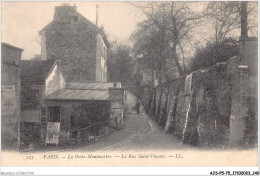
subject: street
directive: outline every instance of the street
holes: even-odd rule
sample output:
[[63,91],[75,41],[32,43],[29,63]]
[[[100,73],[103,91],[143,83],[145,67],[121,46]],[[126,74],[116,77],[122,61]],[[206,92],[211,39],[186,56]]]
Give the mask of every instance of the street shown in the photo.
[[110,134],[104,136],[94,143],[77,149],[75,150],[84,151],[111,151],[138,150],[163,150],[178,149],[182,149],[191,148],[190,146],[186,146],[181,144],[173,135],[164,133],[163,127],[157,125],[144,111],[142,105],[141,107],[140,114],[138,114],[134,111],[131,112],[131,108],[136,104],[136,99],[131,93],[127,92],[127,98],[125,103],[126,109],[126,114],[125,119],[124,126],[121,130],[117,130],[110,132]]

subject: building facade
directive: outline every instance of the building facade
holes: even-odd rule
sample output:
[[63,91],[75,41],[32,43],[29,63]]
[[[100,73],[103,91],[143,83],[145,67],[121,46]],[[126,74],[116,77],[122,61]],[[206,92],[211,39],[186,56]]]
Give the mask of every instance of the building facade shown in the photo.
[[15,149],[19,148],[20,142],[20,102],[21,82],[20,75],[21,77],[20,66],[21,56],[23,49],[21,49],[3,42],[1,45],[1,70],[2,68],[1,75],[1,104],[1,118],[2,116],[1,123],[1,139],[2,149]]
[[[21,66],[22,89],[21,98],[21,138],[23,149],[33,143],[42,144],[50,144],[63,145],[69,144],[75,140],[80,140],[86,138],[81,136],[82,131],[92,139],[95,135],[107,133],[106,126],[113,126],[115,129],[121,127],[123,122],[123,101],[115,100],[119,101],[121,106],[116,108],[116,110],[110,110],[115,107],[110,107],[112,101],[110,99],[110,88],[119,89],[122,91],[120,82],[66,82],[63,73],[62,65],[60,60],[54,60],[50,59],[37,61],[23,60]],[[56,130],[57,134],[52,132]],[[119,113],[119,117],[115,115]],[[119,100],[122,100],[122,95]],[[113,111],[112,115],[109,113]]]
[[62,60],[61,61],[65,77],[67,82],[76,81],[90,81],[107,82],[107,54],[109,45],[105,34],[103,30],[95,25],[79,13],[78,14],[76,6],[69,6],[68,4],[64,4],[61,6],[55,6],[54,20],[46,26],[39,32],[41,36],[41,53],[43,60],[53,59],[53,58]]
[[47,60],[43,61],[41,60],[37,61],[25,60],[21,60],[21,89],[22,87],[21,96],[21,138],[22,144],[26,145],[31,142],[39,142],[40,138],[44,142],[44,135],[46,132],[46,126],[47,124],[46,119],[41,113],[42,107],[46,107],[45,98],[48,95],[65,87],[66,86],[66,82],[62,73],[61,64],[59,60]]

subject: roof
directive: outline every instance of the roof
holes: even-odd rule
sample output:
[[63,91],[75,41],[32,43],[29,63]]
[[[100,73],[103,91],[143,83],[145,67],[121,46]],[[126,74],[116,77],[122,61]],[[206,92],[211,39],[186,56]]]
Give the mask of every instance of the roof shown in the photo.
[[58,91],[46,97],[46,100],[61,100],[65,101],[69,100],[86,101],[92,100],[99,101],[104,101],[109,100],[109,88],[113,88],[114,87],[114,83],[116,83],[116,88],[121,88],[121,83],[119,82],[71,82],[66,84],[66,88]]
[[105,101],[109,99],[109,91],[107,90],[82,90],[66,89],[62,89],[46,97],[46,100],[72,100],[85,101],[94,100]]
[[45,79],[50,70],[54,64],[56,60],[52,60],[53,59],[49,60],[34,61],[30,60],[21,60],[21,76],[22,82],[28,82],[41,83],[45,82]]
[[[82,15],[76,11],[75,13],[83,19],[81,22],[83,22],[94,31],[101,33],[102,31],[99,27],[86,18]],[[44,28],[39,31],[39,35],[40,34],[44,31],[46,30],[54,24],[60,24],[53,20],[54,21],[52,21],[45,26]]]
[[[75,13],[84,20],[81,21],[85,24],[86,24],[87,27],[91,29],[89,30],[95,31],[97,33],[101,34],[102,37],[104,41],[107,46],[108,49],[110,47],[109,44],[107,37],[103,29],[104,28],[100,28],[95,24],[93,23],[85,17],[78,12],[76,11]],[[44,31],[51,27],[52,25],[59,24],[58,22],[57,24],[57,22],[53,20],[54,21],[52,21],[45,26],[44,28],[39,31],[40,36],[41,35],[43,31]]]
[[4,42],[1,42],[1,45],[4,46],[15,49],[21,51],[25,51],[23,49],[19,48]]
[[115,87],[117,88],[121,88],[121,84],[120,82],[82,82],[84,83],[80,82],[69,82],[71,83],[67,83],[66,88],[69,89],[86,90],[108,90],[110,88],[114,87],[114,84],[116,83]]

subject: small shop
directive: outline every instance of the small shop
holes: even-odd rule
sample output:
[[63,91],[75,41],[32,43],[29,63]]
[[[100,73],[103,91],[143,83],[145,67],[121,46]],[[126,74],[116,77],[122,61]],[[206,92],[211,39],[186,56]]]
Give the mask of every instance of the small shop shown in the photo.
[[[81,84],[74,87],[69,86],[65,89],[60,90],[46,97],[45,101],[46,107],[41,108],[41,116],[42,124],[45,124],[41,131],[41,136],[44,140],[46,145],[64,145],[89,142],[95,140],[96,136],[102,135],[108,133],[108,127],[120,129],[122,128],[123,120],[124,89],[120,88],[112,88],[111,90],[103,83],[99,83],[94,87],[90,88],[85,86],[85,88]],[[116,96],[116,94],[122,94],[122,96]]]

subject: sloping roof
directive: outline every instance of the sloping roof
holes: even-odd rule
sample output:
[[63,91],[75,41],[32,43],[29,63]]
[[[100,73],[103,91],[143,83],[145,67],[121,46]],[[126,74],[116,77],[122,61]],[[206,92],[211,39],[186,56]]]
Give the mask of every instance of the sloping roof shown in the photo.
[[[107,46],[108,49],[110,47],[105,31],[101,28],[100,28],[85,17],[78,12],[76,11],[75,13],[81,18],[82,18],[81,22],[85,23],[88,28],[94,32],[101,34],[102,37],[104,41]],[[54,21],[52,21],[45,26],[44,28],[39,31],[40,36],[41,35],[43,31],[47,30],[49,28],[53,25],[58,24],[58,23],[53,20]]]
[[[89,26],[87,27],[89,27],[94,31],[101,33],[102,31],[101,29],[89,20],[79,13],[77,12],[75,13],[83,19],[81,22],[83,22]],[[43,29],[40,30],[39,33],[40,34],[44,31],[46,30],[54,24],[56,24],[54,23],[60,24],[58,23],[53,20],[54,21],[52,21],[46,25]]]
[[46,100],[73,100],[84,101],[93,100],[104,101],[109,99],[109,91],[107,90],[82,90],[66,89],[62,89],[46,97]]
[[1,46],[4,46],[15,49],[21,51],[25,51],[22,49],[17,47],[4,42],[1,42]]
[[22,83],[25,82],[41,83],[45,82],[45,79],[50,70],[54,64],[56,60],[52,60],[53,59],[49,60],[39,61],[25,60],[21,60],[21,79]]
[[46,97],[46,100],[61,100],[66,101],[68,100],[85,101],[93,100],[98,101],[104,101],[109,100],[109,88],[113,88],[114,87],[114,83],[116,83],[116,88],[121,88],[121,83],[119,82],[69,82],[71,83],[67,83],[66,88],[58,91]]
[[115,87],[117,88],[121,88],[121,84],[120,82],[82,82],[84,83],[80,82],[69,82],[71,83],[67,83],[66,88],[69,89],[86,90],[108,90],[110,88],[114,87],[114,84],[116,83]]

